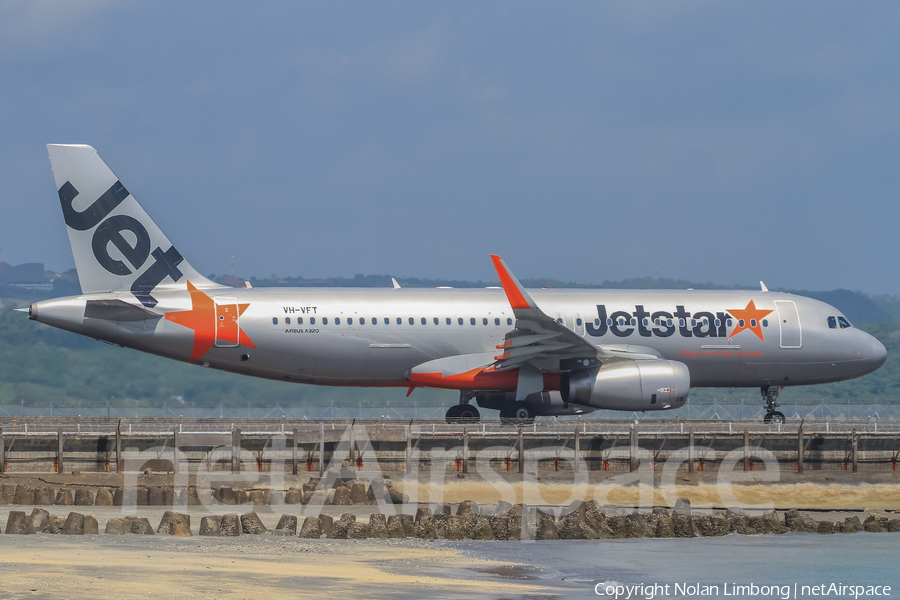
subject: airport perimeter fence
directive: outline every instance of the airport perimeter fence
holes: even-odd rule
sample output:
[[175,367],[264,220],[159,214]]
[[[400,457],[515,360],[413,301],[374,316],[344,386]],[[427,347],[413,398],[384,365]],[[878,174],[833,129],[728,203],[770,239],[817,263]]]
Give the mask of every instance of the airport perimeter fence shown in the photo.
[[[224,407],[208,408],[179,405],[158,407],[126,407],[109,405],[73,407],[34,407],[17,404],[0,405],[0,417],[37,416],[105,417],[126,419],[143,418],[169,418],[304,419],[312,421],[331,420],[443,420],[448,405],[420,405],[414,402],[390,402],[374,406],[370,402],[362,401],[357,404],[297,405],[266,407]],[[553,417],[554,420],[631,420],[644,421],[697,419],[729,421],[746,420],[762,420],[765,414],[761,399],[740,401],[687,402],[682,408],[674,410],[635,412],[600,410],[580,416]],[[778,408],[789,421],[854,421],[861,422],[900,421],[900,404],[881,404],[850,400],[839,402],[821,402],[817,404],[781,404]],[[491,410],[482,410],[484,420],[497,420],[498,412]]]

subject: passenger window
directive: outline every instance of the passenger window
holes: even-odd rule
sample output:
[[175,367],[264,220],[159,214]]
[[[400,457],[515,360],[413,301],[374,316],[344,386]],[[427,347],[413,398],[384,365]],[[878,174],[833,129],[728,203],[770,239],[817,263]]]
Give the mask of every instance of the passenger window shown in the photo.
[[285,323],[286,325],[290,325],[291,322],[290,317],[285,317]]
[[[649,325],[649,320],[646,318],[645,317],[642,321],[642,323],[645,327]],[[658,325],[659,325],[659,319],[656,319],[655,324]]]
[[690,323],[691,327],[695,327],[697,323],[696,319],[691,319]]
[[322,322],[323,325],[327,325],[328,324],[328,320],[327,317],[323,317]]
[[484,326],[487,326],[488,324],[488,320],[487,318],[483,318],[482,321]]
[[302,317],[298,317],[296,322],[297,322],[298,325],[302,325],[303,323],[303,319]]
[[439,319],[436,317],[434,317],[433,320],[434,325],[439,325]]
[[352,325],[353,323],[353,319],[351,318],[347,318],[347,323],[348,325]]
[[607,326],[610,327],[613,325],[613,320],[610,318],[608,318],[607,321]]
[[757,322],[756,319],[751,319],[750,324],[752,325],[750,326],[754,328],[757,326]]
[[631,326],[636,326],[637,324],[637,320],[636,318],[632,318],[630,322]]
[[838,328],[837,327],[837,321],[835,317],[833,316],[829,316],[827,320],[829,328],[834,329]]
[[499,318],[495,318],[494,320],[495,326],[499,326],[500,324],[500,320]]
[[720,327],[721,323],[721,320],[719,319],[715,319],[714,324],[716,327]]
[[581,327],[583,324],[583,322],[581,318],[577,318],[576,321],[576,326]]
[[360,318],[359,320],[359,324],[361,325],[365,325],[366,321],[366,319],[364,318]]
[[739,319],[738,323],[740,328],[745,326],[745,322],[743,319]]
[[396,323],[399,325],[403,324],[402,323],[402,319],[401,317],[397,317],[396,319]]
[[315,317],[311,317],[310,320],[310,324],[313,325],[316,323],[316,319]]
[[464,321],[463,318],[458,318],[458,323],[459,325],[463,325]]
[[844,328],[848,328],[852,327],[848,320],[846,319],[842,316],[838,316],[838,321],[842,329]]
[[336,325],[340,325],[340,318],[338,317],[339,318],[335,318],[335,323]]
[[557,318],[557,322],[560,324],[563,324],[563,319],[561,318]]
[[409,317],[408,319],[409,325],[414,325],[415,321],[413,317]]
[[385,325],[389,325],[390,323],[390,319],[387,317],[384,318],[384,323]]
[[272,324],[274,325],[278,325],[279,321],[277,317],[273,317],[272,320]]
[[671,319],[667,319],[666,321],[667,327],[672,327],[673,325],[673,320]]
[[600,319],[594,319],[594,326],[595,328],[599,328],[600,326]]
[[730,327],[733,325],[733,320],[729,318],[726,321],[727,326]]
[[473,316],[473,318],[470,318],[470,324],[474,326],[476,324],[476,320]]
[[685,319],[684,318],[680,318],[679,321],[679,326],[681,327],[685,327],[686,323]]
[[768,321],[767,319],[763,319],[762,323],[763,327],[768,327]]
[[446,325],[451,325],[452,321],[451,322],[451,318],[447,317],[449,318],[446,318]]
[[422,317],[420,322],[421,322],[422,325],[426,325],[427,323],[427,319],[424,317]]
[[507,318],[507,325],[512,325],[512,320],[511,318]]

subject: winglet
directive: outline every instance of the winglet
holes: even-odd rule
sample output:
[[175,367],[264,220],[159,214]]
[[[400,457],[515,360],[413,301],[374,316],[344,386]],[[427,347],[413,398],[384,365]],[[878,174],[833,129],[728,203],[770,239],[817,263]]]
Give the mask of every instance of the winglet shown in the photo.
[[525,310],[537,308],[534,302],[513,274],[508,269],[501,257],[494,255],[490,255],[510,304],[513,310]]
[[763,292],[767,292],[769,291],[763,281],[760,281],[761,291]]
[[391,281],[392,279],[393,289],[400,289],[401,287],[400,285],[395,278],[394,279],[392,276]]

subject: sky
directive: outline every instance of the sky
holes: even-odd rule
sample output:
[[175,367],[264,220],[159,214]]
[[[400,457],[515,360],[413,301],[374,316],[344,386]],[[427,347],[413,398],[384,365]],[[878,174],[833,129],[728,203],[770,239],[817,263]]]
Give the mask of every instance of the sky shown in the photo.
[[36,2],[0,1],[0,261],[41,263],[58,272],[74,266],[44,144],[92,144],[191,264],[204,274],[226,274],[234,263],[236,276],[352,276],[357,273],[445,279],[494,280],[489,253],[501,254],[516,275],[588,283],[652,275],[729,285],[765,281],[770,288],[825,290],[839,288],[900,295],[895,257],[900,256],[900,35],[900,3],[808,1],[420,2]]

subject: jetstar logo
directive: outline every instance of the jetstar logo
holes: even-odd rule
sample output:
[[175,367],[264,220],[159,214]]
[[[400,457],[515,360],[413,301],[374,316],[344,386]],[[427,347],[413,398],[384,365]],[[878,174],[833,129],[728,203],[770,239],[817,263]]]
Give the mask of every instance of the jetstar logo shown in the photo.
[[[753,332],[760,340],[764,340],[762,328],[766,325],[765,319],[773,310],[757,309],[752,299],[744,309],[729,309],[723,312],[699,311],[692,314],[682,305],[676,305],[675,310],[671,312],[662,310],[650,312],[641,305],[635,305],[635,310],[631,312],[620,310],[609,313],[605,305],[597,305],[598,318],[591,322],[586,322],[586,331],[591,336],[600,337],[609,333],[622,338],[632,336],[636,332],[641,337],[670,337],[677,333],[680,337],[717,338],[731,338],[745,330]],[[729,335],[728,331],[729,327],[733,328]]]
[[218,341],[220,345],[235,346],[239,345],[256,348],[253,342],[238,325],[238,320],[250,304],[218,304],[209,296],[187,281],[187,287],[192,303],[192,309],[187,311],[175,311],[164,314],[167,320],[192,330],[194,334],[193,348],[188,362],[196,362]]

